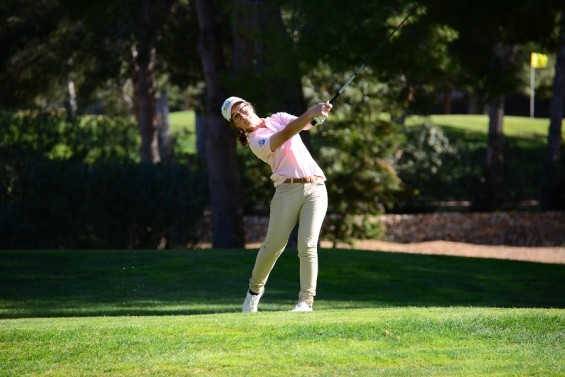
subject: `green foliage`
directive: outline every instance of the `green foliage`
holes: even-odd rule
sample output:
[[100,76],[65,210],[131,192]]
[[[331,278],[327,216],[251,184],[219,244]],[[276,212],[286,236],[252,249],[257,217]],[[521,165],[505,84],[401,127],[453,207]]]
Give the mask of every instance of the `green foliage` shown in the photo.
[[400,176],[405,178],[402,180],[415,186],[420,181],[423,176],[432,175],[436,175],[442,165],[443,158],[455,155],[455,150],[450,144],[449,140],[440,128],[434,125],[422,124],[422,125],[403,128],[406,141],[397,153],[398,159],[396,163],[397,170]]
[[555,2],[542,6],[528,0],[499,3],[490,7],[486,10],[483,2],[468,2],[462,12],[459,3],[436,0],[426,0],[422,2],[428,5],[428,12],[422,21],[448,26],[457,32],[457,38],[449,42],[447,52],[460,68],[454,81],[457,86],[471,86],[476,92],[485,93],[487,101],[497,96],[521,90],[524,84],[521,76],[524,63],[529,61],[529,52],[519,46],[536,43],[547,46],[552,42],[557,19],[555,15],[559,9]]
[[32,157],[78,161],[89,163],[106,161],[121,162],[129,162],[138,161],[139,137],[136,126],[130,118],[123,117],[85,116],[78,118],[76,122],[68,122],[62,113],[54,113],[29,111],[15,114],[0,113],[0,156],[15,160],[22,160]]
[[452,145],[442,129],[434,125],[427,124],[415,125],[417,126],[402,127],[406,140],[395,154],[395,167],[402,182],[407,185],[410,196],[402,198],[405,202],[395,203],[397,210],[406,210],[410,208],[421,211],[433,201],[450,194],[453,190],[445,189],[452,186],[458,178],[452,174],[453,172],[445,168],[446,163],[450,168],[454,166],[451,162],[457,159],[457,151]]
[[142,248],[180,247],[198,242],[198,236],[196,224],[202,216],[204,207],[207,202],[204,172],[195,160],[190,166],[170,165],[111,164],[108,163],[88,165],[78,162],[55,160],[29,160],[19,163],[0,163],[0,171],[4,172],[0,185],[0,245],[5,248]]
[[[504,187],[500,191],[501,199],[492,200],[492,179],[484,169],[486,154],[488,119],[486,115],[433,115],[427,119],[419,117],[407,117],[406,135],[411,139],[402,147],[403,153],[397,163],[397,169],[402,180],[414,189],[413,196],[400,197],[393,211],[408,212],[418,212],[436,210],[441,201],[472,201],[472,210],[492,210],[492,204],[501,209],[518,209],[520,202],[539,198],[544,158],[546,153],[547,119],[506,116],[504,124],[504,162],[503,177]],[[432,138],[430,130],[439,126],[442,131]],[[420,138],[421,147],[412,149]],[[434,139],[437,146],[426,145]],[[404,150],[411,150],[407,158]],[[426,126],[420,126],[423,122]]]
[[30,155],[42,156],[46,156],[53,151],[61,139],[61,133],[60,126],[61,118],[45,113],[37,113],[21,115],[15,115],[4,113],[0,113],[0,154],[3,158],[20,159]]
[[[501,166],[500,176],[495,176],[483,165],[486,158],[486,149],[484,144],[477,146],[475,150],[471,146],[461,143],[459,150],[461,159],[465,158],[468,174],[460,174],[459,186],[464,188],[466,196],[471,202],[471,211],[487,211],[511,209],[519,207],[520,202],[539,199],[541,192],[541,183],[544,166],[545,147],[529,148],[520,146],[523,142],[515,138],[505,138],[504,145],[504,161]],[[502,187],[496,180],[502,178]],[[475,168],[471,172],[471,167]]]
[[318,159],[328,178],[327,186],[330,199],[329,214],[326,223],[329,232],[328,238],[334,242],[341,241],[350,242],[354,238],[378,238],[380,230],[377,222],[371,222],[369,218],[381,213],[393,204],[395,193],[401,189],[401,183],[391,163],[391,157],[400,140],[394,133],[394,127],[391,123],[378,119],[365,123],[366,118],[359,115],[353,115],[346,121],[326,121],[313,137],[313,143],[318,155]]
[[87,116],[82,116],[79,123],[73,125],[66,123],[67,128],[64,134],[65,146],[61,148],[66,150],[66,154],[61,157],[77,161],[83,161],[87,163],[91,163],[104,161],[123,162],[138,161],[139,158],[138,153],[140,140],[136,125],[131,118],[123,117]]
[[35,112],[15,114],[0,114],[0,246],[16,248],[120,247],[125,248],[185,246],[197,242],[196,225],[207,202],[207,189],[204,169],[195,156],[183,156],[183,165],[137,165],[139,140],[136,128],[129,118],[94,116],[83,116],[74,123],[66,121],[62,115]]
[[[326,183],[329,197],[329,209],[325,223],[329,233],[325,237],[334,242],[350,242],[354,239],[379,238],[381,234],[380,224],[372,219],[392,206],[398,193],[404,190],[403,186],[394,169],[393,163],[396,150],[402,142],[402,137],[395,125],[381,116],[382,108],[401,109],[401,105],[390,94],[399,90],[392,85],[381,84],[359,77],[354,85],[350,85],[336,101],[328,119],[321,125],[316,126],[311,132],[313,154],[328,178]],[[334,74],[328,66],[322,65],[310,73],[304,83],[306,96],[311,103],[329,100],[320,96],[320,91],[324,97],[339,89],[338,83],[347,81],[347,74]],[[331,81],[333,88],[327,86]]]

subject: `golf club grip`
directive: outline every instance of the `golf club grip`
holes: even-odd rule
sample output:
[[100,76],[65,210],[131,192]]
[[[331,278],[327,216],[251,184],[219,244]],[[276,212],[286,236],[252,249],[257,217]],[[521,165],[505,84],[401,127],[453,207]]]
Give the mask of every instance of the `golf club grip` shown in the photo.
[[[334,104],[332,103],[338,98],[341,93],[339,92],[337,92],[329,101],[330,104]],[[316,119],[315,119],[311,121],[311,123],[314,127],[318,123]]]
[[315,119],[314,118],[311,122],[312,126],[314,126],[318,124],[318,121]]

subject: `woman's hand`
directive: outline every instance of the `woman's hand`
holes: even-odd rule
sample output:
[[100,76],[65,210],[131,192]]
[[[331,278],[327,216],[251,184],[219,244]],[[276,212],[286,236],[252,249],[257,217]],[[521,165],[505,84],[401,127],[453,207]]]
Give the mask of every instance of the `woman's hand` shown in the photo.
[[301,131],[312,127],[310,122],[316,118],[321,118],[322,122],[327,117],[333,106],[333,105],[328,102],[318,104],[312,107],[299,117],[291,122],[282,130],[274,134],[270,139],[270,147],[271,151],[274,151],[293,136]]
[[329,114],[333,106],[329,101],[327,101],[323,103],[320,103],[311,108],[311,111],[313,111],[313,118],[319,117],[320,116],[326,118]]
[[327,117],[333,106],[329,101],[324,102],[326,103],[320,103],[310,109],[316,113],[318,114],[313,117],[312,125],[322,124],[325,120]]

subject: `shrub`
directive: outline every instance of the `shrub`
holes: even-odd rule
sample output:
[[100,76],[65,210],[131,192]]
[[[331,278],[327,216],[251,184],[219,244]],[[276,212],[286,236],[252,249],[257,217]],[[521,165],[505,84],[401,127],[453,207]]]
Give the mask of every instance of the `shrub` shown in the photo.
[[420,212],[429,210],[431,203],[442,198],[445,199],[458,194],[454,190],[454,184],[459,178],[458,174],[466,174],[461,172],[461,166],[458,162],[458,156],[457,149],[452,145],[442,129],[434,125],[426,124],[402,128],[406,140],[395,153],[395,168],[400,178],[407,188],[402,199],[395,204],[395,211],[416,211]]
[[332,121],[331,126],[319,128],[312,138],[315,151],[328,179],[327,184],[329,199],[328,215],[325,222],[325,238],[335,242],[352,242],[353,239],[379,238],[383,235],[380,223],[372,220],[374,216],[382,213],[393,204],[396,194],[403,188],[391,162],[393,153],[401,140],[392,123],[375,118],[366,118],[363,111],[354,111],[348,119]]
[[39,112],[25,112],[16,114],[0,113],[0,156],[11,160],[29,158],[33,156],[40,158],[80,161],[89,163],[102,162],[126,162],[139,161],[138,152],[140,143],[136,125],[131,119],[126,117],[84,116],[73,122],[68,122],[63,114]]
[[0,248],[145,248],[186,246],[198,242],[197,223],[207,202],[207,189],[204,169],[196,158],[188,158],[184,165],[138,165],[139,140],[136,125],[127,117],[84,116],[73,123],[67,121],[63,114],[51,113],[27,112],[16,114],[0,113]]
[[108,163],[89,165],[79,162],[53,160],[29,160],[18,164],[0,163],[0,171],[10,173],[2,181],[0,196],[4,199],[0,205],[0,247],[6,248],[154,248],[186,246],[198,242],[197,224],[202,215],[207,199],[205,175],[202,168],[194,161],[190,166],[168,165],[113,164]]

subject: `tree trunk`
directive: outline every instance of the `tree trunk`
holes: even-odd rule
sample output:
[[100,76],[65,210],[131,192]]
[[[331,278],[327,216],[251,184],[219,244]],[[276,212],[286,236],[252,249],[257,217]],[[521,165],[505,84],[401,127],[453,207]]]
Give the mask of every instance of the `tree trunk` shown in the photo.
[[504,137],[503,131],[504,109],[504,96],[497,96],[488,104],[489,126],[487,153],[487,168],[492,169],[502,164],[504,159],[503,151]]
[[275,92],[260,99],[261,104],[269,111],[284,111],[299,116],[306,110],[306,105],[302,91],[301,76],[299,67],[294,56],[294,49],[292,41],[285,28],[280,9],[264,0],[257,0],[253,2],[246,0],[233,0],[232,17],[233,51],[233,65],[234,75],[248,80],[250,76],[267,83],[271,88],[277,88]]
[[69,58],[67,62],[67,89],[65,97],[65,107],[68,121],[72,122],[75,120],[77,109],[77,103],[76,94],[73,77],[73,59]]
[[133,51],[134,65],[133,81],[134,91],[134,109],[141,138],[140,158],[142,162],[146,162],[155,163],[160,161],[158,142],[158,135],[155,123],[155,94],[153,66],[153,53],[147,44],[141,42],[137,48]]
[[447,81],[444,86],[444,93],[443,102],[444,114],[449,115],[447,114],[451,114],[452,110],[452,102],[453,86],[451,82]]
[[210,0],[196,0],[195,4],[200,30],[199,49],[206,85],[206,97],[204,101],[207,127],[206,148],[209,187],[211,199],[212,221],[212,239],[213,247],[219,248],[234,247],[243,247],[245,243],[243,224],[243,213],[241,185],[236,155],[236,141],[235,134],[229,131],[227,122],[221,115],[220,108],[226,96],[219,77],[225,70],[223,63],[225,61],[222,51],[223,47],[220,38],[220,30],[217,16],[219,12],[216,6],[216,1]]
[[540,204],[543,209],[561,209],[565,203],[562,203],[564,186],[562,182],[563,177],[560,177],[561,153],[561,142],[563,111],[563,106],[565,99],[565,6],[561,13],[560,24],[560,39],[559,47],[556,54],[555,73],[553,84],[553,90],[550,111],[550,123],[548,135],[548,146],[545,160],[544,173],[542,184],[542,192]]
[[[233,63],[234,75],[248,80],[249,77],[255,77],[257,81],[268,82],[270,87],[277,88],[276,93],[260,99],[261,104],[270,112],[284,111],[299,116],[306,110],[306,105],[302,90],[300,70],[293,55],[293,43],[285,28],[280,9],[264,0],[258,0],[252,3],[246,0],[233,0],[232,16],[233,52]],[[295,226],[288,241],[288,246],[295,247],[297,243],[298,227]],[[310,134],[302,131],[301,136],[306,146],[310,149]],[[269,43],[263,41],[268,39]]]
[[488,105],[489,127],[485,174],[484,177],[484,191],[478,194],[477,199],[482,203],[474,203],[474,208],[488,211],[500,208],[507,202],[507,198],[504,183],[504,156],[503,152],[504,140],[503,130],[504,108],[504,96],[497,96]]
[[467,113],[470,114],[478,114],[480,113],[479,106],[479,101],[478,96],[474,91],[470,91],[467,93],[468,97],[468,104]]
[[142,162],[156,163],[161,161],[159,150],[158,130],[156,125],[154,64],[155,58],[155,52],[154,45],[158,32],[166,23],[175,0],[162,0],[158,2],[153,2],[149,0],[143,0],[129,4],[134,7],[128,10],[126,3],[124,9],[126,13],[131,11],[134,17],[132,21],[132,34],[136,42],[133,47],[133,63],[134,109],[141,138],[140,158]]
[[173,138],[170,131],[168,99],[168,95],[166,90],[162,90],[160,95],[156,102],[156,125],[158,133],[158,139],[159,153],[161,160],[161,162],[170,163],[174,162],[173,143]]

